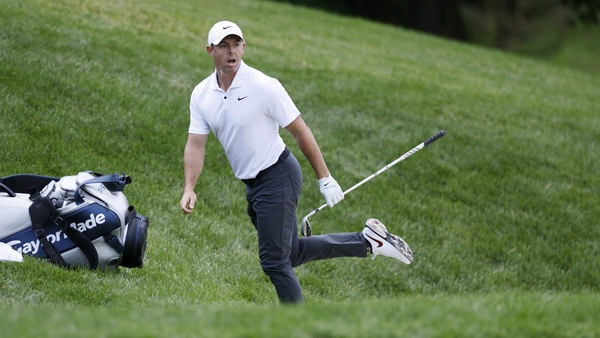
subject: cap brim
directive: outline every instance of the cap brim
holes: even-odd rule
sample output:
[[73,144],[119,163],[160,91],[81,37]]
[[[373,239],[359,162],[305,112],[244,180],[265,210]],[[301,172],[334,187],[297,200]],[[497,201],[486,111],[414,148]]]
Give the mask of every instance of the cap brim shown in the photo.
[[234,32],[230,32],[220,35],[211,42],[211,44],[215,45],[219,44],[222,40],[228,36],[233,35],[237,36],[238,37],[243,41],[244,41],[244,39],[241,35]]

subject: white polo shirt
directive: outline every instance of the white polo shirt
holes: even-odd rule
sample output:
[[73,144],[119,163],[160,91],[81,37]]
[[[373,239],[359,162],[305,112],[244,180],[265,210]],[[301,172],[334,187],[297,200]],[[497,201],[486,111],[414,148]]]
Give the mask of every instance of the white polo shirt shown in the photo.
[[211,130],[220,142],[223,148],[236,177],[242,179],[255,178],[258,172],[274,164],[286,146],[279,134],[279,127],[286,127],[301,114],[279,81],[247,65],[242,61],[231,86],[227,92],[218,87],[216,71],[195,87],[192,93],[190,103],[190,111],[191,115],[189,133],[194,134],[209,134]]

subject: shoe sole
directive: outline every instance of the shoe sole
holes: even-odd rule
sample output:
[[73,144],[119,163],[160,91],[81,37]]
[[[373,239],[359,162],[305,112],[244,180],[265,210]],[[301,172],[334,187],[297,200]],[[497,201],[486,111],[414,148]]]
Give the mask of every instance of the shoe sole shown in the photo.
[[387,229],[384,224],[379,221],[379,220],[373,218],[366,220],[366,226],[383,238],[387,238]]

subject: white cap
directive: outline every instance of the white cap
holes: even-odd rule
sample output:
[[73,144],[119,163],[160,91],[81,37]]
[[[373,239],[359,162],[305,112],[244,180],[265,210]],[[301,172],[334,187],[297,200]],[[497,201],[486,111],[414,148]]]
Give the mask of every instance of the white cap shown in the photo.
[[244,40],[241,29],[234,23],[229,21],[220,21],[215,24],[211,29],[208,35],[208,45],[214,44],[215,45],[219,44],[226,36],[231,35],[235,35],[239,36],[243,40]]

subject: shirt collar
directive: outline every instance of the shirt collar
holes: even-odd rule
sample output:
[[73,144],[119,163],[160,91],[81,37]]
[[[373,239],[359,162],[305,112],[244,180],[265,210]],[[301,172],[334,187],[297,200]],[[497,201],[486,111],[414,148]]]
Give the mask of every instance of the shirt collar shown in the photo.
[[[246,65],[243,60],[240,60],[240,66],[237,71],[232,83],[232,84],[229,89],[241,87],[245,82],[248,77],[249,73],[249,66]],[[220,90],[220,88],[217,81],[217,76],[216,69],[213,74],[214,78],[213,85],[213,89],[216,90]]]

